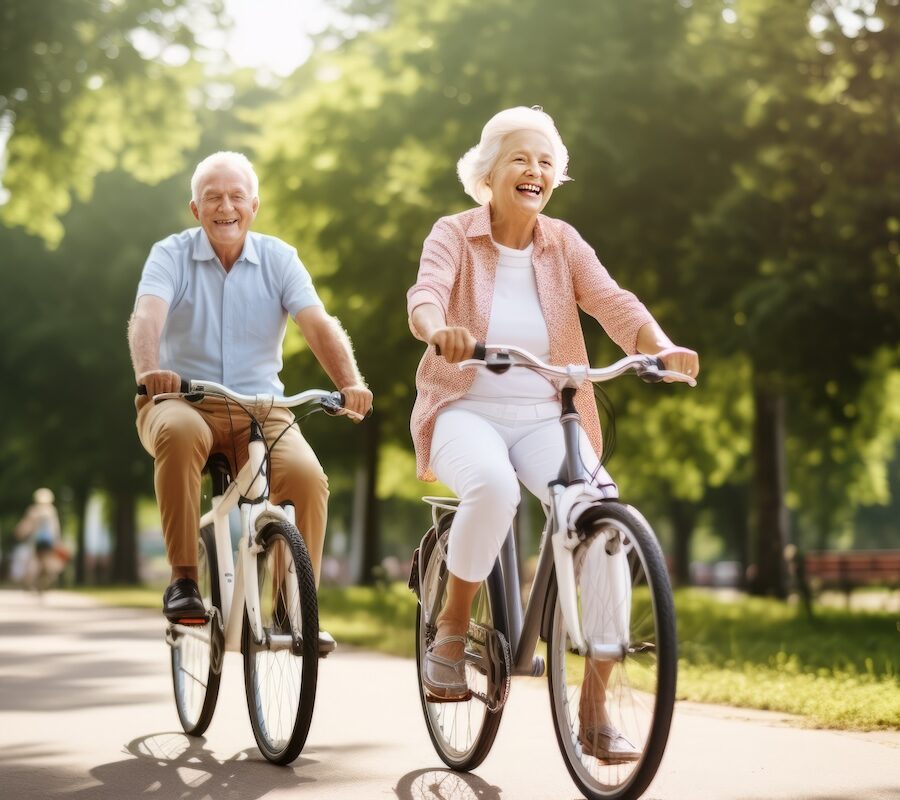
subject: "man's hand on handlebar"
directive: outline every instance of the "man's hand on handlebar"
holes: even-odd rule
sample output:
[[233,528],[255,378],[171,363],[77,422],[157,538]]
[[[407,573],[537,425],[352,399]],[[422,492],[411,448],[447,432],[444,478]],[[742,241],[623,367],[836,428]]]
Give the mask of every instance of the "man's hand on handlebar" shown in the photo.
[[450,363],[456,363],[472,357],[476,343],[475,339],[466,327],[443,327],[434,331],[429,340],[429,344],[434,345],[438,354],[442,356]]
[[344,412],[355,422],[359,422],[372,410],[373,394],[364,384],[353,384],[353,385],[341,388],[340,391],[344,398]]
[[181,391],[181,378],[177,373],[166,370],[152,370],[137,376],[137,382],[138,386],[145,386],[147,395],[151,398],[159,394],[177,392]]

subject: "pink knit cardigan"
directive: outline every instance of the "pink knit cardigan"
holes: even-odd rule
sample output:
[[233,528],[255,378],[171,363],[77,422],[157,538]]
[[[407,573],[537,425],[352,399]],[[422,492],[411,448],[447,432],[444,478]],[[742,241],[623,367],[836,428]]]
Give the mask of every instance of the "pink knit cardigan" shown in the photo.
[[[594,251],[571,226],[563,221],[539,215],[534,233],[533,262],[540,304],[548,328],[552,363],[558,365],[589,363],[578,314],[578,306],[598,320],[608,334],[627,354],[635,354],[638,330],[654,318],[635,295],[619,287],[599,261]],[[465,326],[479,342],[485,339],[490,318],[499,253],[491,238],[490,205],[486,205],[438,220],[424,243],[417,280],[407,293],[407,305],[410,321],[415,307],[429,302],[442,308],[448,326]],[[466,395],[474,379],[475,368],[460,369],[439,356],[429,346],[422,358],[416,374],[417,397],[410,422],[420,480],[436,480],[430,469],[430,447],[437,414],[447,404]],[[585,430],[598,455],[603,447],[596,403],[589,385],[577,390],[575,402]]]

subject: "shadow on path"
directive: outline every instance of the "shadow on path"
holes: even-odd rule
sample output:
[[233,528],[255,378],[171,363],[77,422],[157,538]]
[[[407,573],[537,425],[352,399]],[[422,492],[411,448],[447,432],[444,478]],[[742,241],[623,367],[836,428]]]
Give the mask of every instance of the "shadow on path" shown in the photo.
[[207,749],[203,739],[192,738],[179,732],[146,735],[129,742],[125,747],[126,756],[120,760],[98,766],[90,770],[89,776],[95,783],[81,788],[70,788],[77,783],[70,772],[65,778],[70,789],[60,788],[44,796],[82,800],[101,800],[145,796],[191,800],[212,797],[218,800],[255,800],[276,789],[291,788],[314,782],[312,778],[297,774],[297,768],[314,762],[301,757],[290,767],[277,767],[264,760],[256,748],[248,748],[226,759],[220,759]]
[[[136,625],[133,616],[119,609],[98,608],[54,609],[52,615],[35,615],[35,619],[5,619],[0,622],[0,668],[4,672],[0,690],[0,710],[41,712],[95,708],[102,706],[155,702],[159,698],[152,694],[122,691],[127,682],[118,679],[157,675],[162,662],[137,661],[129,651],[131,645],[162,639],[161,627]],[[37,657],[34,646],[27,642],[37,638],[45,640]],[[24,605],[21,613],[29,612]]]
[[[856,792],[843,792],[805,793],[797,800],[900,800],[900,787],[884,787],[876,790],[867,786],[863,794]],[[755,795],[742,798],[740,800],[768,800],[772,795]]]
[[491,784],[474,774],[456,772],[443,768],[438,769],[419,769],[402,776],[394,790],[398,800],[501,800],[501,789]]

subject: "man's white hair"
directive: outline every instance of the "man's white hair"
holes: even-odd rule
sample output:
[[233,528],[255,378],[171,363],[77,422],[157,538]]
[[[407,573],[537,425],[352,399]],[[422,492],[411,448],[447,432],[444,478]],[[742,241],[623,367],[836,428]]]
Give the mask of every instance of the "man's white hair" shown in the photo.
[[556,128],[552,118],[538,107],[531,108],[520,106],[503,110],[492,117],[483,128],[479,143],[468,151],[457,163],[457,173],[466,193],[482,206],[491,200],[492,194],[488,181],[503,147],[504,139],[511,134],[525,130],[538,132],[546,137],[552,148],[553,165],[556,170],[554,188],[570,178],[567,174],[568,152]]
[[201,180],[209,172],[219,166],[226,166],[233,167],[245,173],[251,182],[251,197],[258,197],[259,185],[258,178],[249,159],[242,153],[231,151],[218,151],[206,157],[198,163],[191,179],[191,195],[194,202],[198,202],[198,191]]

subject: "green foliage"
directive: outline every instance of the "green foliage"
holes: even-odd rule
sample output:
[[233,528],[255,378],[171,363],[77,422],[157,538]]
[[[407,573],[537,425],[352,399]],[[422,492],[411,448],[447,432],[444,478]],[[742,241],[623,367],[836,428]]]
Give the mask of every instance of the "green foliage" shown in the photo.
[[7,145],[3,183],[10,197],[0,208],[0,221],[10,226],[20,226],[56,247],[65,233],[60,218],[70,209],[74,197],[88,201],[96,175],[120,167],[140,180],[156,184],[184,168],[184,153],[197,145],[199,138],[198,110],[188,93],[200,83],[198,67],[172,68],[160,58],[149,59],[134,45],[137,38],[170,60],[188,57],[195,47],[192,28],[213,24],[221,10],[220,0],[125,0],[119,2],[85,3],[78,0],[55,0],[51,14],[46,4],[22,0],[6,0],[0,26],[0,128],[10,126],[13,133]]

